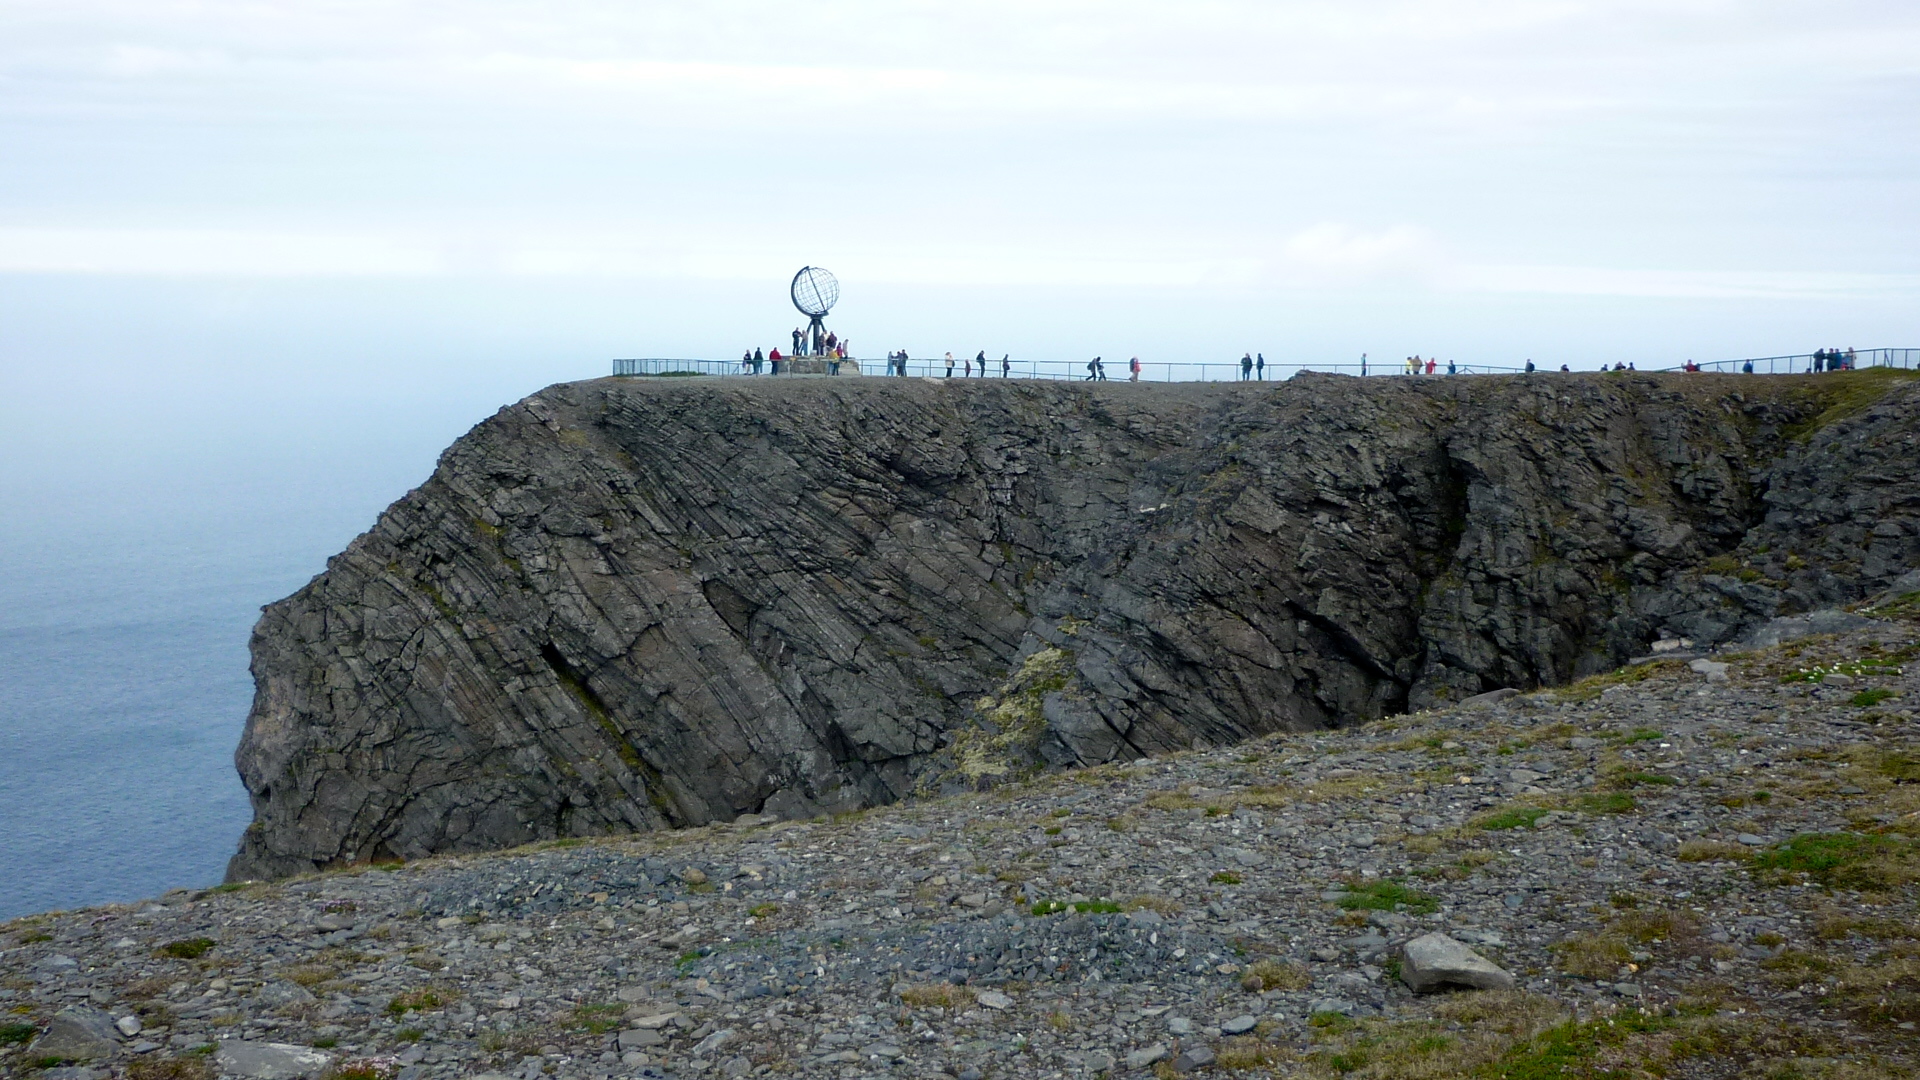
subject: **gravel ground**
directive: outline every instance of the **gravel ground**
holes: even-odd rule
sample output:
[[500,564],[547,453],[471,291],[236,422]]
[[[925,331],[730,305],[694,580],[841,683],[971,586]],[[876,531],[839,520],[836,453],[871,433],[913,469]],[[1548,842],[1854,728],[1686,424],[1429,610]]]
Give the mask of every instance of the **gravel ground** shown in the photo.
[[[1745,654],[1644,664],[1579,684],[1336,731],[1290,735],[810,822],[759,822],[431,860],[21,919],[0,930],[0,1072],[57,1079],[203,1080],[210,1075],[418,1080],[491,1074],[528,1080],[677,1076],[1033,1077],[1238,1071],[1307,1076],[1911,1076],[1920,1048],[1920,739],[1914,622],[1897,620]],[[1415,995],[1398,979],[1402,943],[1439,930],[1513,973],[1516,989]]]

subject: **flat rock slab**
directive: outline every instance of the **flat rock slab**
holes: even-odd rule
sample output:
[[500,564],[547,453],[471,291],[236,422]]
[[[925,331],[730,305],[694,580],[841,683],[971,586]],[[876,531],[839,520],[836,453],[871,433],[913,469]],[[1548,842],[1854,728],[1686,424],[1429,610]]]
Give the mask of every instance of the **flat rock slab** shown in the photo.
[[286,1044],[240,1041],[229,1041],[221,1044],[215,1059],[221,1073],[252,1078],[256,1080],[303,1080],[319,1075],[332,1060],[332,1055],[304,1046]]
[[84,1008],[70,1008],[61,1011],[54,1017],[45,1033],[29,1047],[29,1059],[56,1059],[81,1062],[101,1060],[112,1056],[118,1045],[118,1034],[111,1016],[99,1010]]
[[1431,933],[1408,942],[1402,949],[1401,979],[1416,993],[1431,993],[1450,987],[1481,989],[1511,989],[1516,983],[1510,974],[1463,944],[1444,934]]

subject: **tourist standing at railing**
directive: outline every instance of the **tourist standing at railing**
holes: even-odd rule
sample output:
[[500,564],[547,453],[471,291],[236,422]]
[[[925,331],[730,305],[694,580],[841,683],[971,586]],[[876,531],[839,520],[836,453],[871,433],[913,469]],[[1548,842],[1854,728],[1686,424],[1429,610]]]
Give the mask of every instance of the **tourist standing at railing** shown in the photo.
[[752,369],[752,364],[753,354],[751,348],[743,353],[741,364],[741,373],[750,373]]
[[1437,358],[1429,358],[1424,365],[1425,374],[1432,375],[1436,373],[1437,365]]
[[764,355],[760,349],[756,347],[753,354],[752,370],[754,374],[761,374],[764,362]]
[[1857,360],[1857,356],[1853,347],[1849,347],[1846,351],[1845,356],[1845,370],[1854,370]]
[[1535,371],[1535,363],[1529,358],[1525,361],[1524,370],[1525,373],[1530,374]]
[[1251,379],[1252,363],[1251,354],[1244,354],[1240,363],[1241,377],[1241,381],[1247,381]]
[[1367,376],[1368,372],[1368,359],[1367,354],[1363,352],[1360,361],[1360,374],[1363,378]]
[[1010,354],[1003,354],[1003,358],[1001,362],[1001,370],[1003,379],[1010,377]]
[[1742,369],[1743,373],[1748,374],[1754,374],[1754,366],[1752,360],[1750,359],[1744,362]]
[[945,377],[951,378],[953,374],[954,362],[954,357],[950,351],[945,354]]
[[1456,365],[1454,361],[1450,359],[1447,364],[1447,374],[1451,376],[1457,373]]
[[1257,353],[1255,363],[1257,380],[1264,381],[1264,372],[1266,365],[1263,353]]
[[769,358],[772,375],[777,376],[781,373],[781,364],[783,359],[776,346],[769,354]]
[[973,371],[973,360],[963,358],[962,363],[962,377],[967,378],[972,377]]
[[985,357],[984,350],[980,350],[974,359],[977,373],[975,377],[980,377],[984,378],[987,368],[987,362]]
[[792,350],[790,355],[797,356],[801,354],[803,350],[804,335],[802,330],[797,327],[792,331],[791,339],[792,343]]
[[1138,382],[1141,370],[1141,363],[1136,355],[1129,360],[1130,382]]

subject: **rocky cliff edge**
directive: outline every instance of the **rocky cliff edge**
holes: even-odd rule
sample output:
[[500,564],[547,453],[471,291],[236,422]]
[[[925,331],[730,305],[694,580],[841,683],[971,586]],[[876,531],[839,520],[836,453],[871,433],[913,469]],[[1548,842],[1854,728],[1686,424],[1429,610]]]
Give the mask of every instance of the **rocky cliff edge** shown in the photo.
[[448,449],[435,471],[298,593],[267,608],[251,640],[257,695],[236,760],[256,811],[228,877],[267,878],[360,861],[726,821],[748,814],[789,819],[985,784],[1051,766],[1117,761],[1281,731],[1341,726],[1509,686],[1534,687],[1609,669],[1663,637],[1725,643],[1780,615],[1861,598],[1920,563],[1919,387],[1891,372],[1814,377],[1598,375],[1364,380],[1307,374],[1275,386],[900,380],[604,380],[551,387],[496,414]]

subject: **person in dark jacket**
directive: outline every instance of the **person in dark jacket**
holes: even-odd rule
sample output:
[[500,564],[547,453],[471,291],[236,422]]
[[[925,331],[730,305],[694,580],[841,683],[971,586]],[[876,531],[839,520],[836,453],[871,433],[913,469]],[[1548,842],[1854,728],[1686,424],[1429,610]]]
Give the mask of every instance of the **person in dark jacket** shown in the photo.
[[1251,354],[1244,354],[1240,363],[1241,377],[1242,382],[1250,379],[1253,366]]

